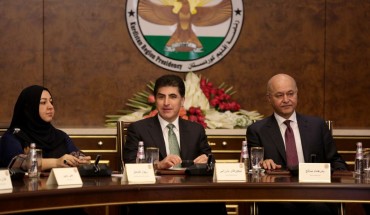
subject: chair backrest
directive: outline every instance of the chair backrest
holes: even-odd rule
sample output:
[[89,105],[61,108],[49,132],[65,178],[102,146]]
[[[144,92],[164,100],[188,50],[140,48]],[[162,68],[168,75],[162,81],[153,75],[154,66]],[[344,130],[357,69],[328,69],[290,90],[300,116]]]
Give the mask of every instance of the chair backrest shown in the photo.
[[127,134],[127,129],[131,122],[117,121],[117,139],[119,147],[120,155],[121,164],[121,168],[123,168],[124,163],[123,162],[123,149]]
[[333,121],[331,120],[327,120],[325,121],[328,126],[329,129],[331,133],[332,136],[333,134]]
[[7,130],[7,128],[0,128],[0,138]]

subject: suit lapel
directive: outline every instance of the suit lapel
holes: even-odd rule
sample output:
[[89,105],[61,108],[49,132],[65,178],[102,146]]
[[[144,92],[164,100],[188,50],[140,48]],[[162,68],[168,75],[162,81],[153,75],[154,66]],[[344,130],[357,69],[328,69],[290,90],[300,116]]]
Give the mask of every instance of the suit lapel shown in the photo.
[[157,148],[158,146],[160,154],[163,158],[167,156],[165,143],[161,126],[159,122],[158,116],[152,117],[153,120],[151,120],[148,126],[149,130],[148,131],[151,136],[153,140],[153,143],[158,143]]
[[266,125],[268,129],[267,130],[271,139],[271,140],[275,145],[278,150],[279,153],[285,162],[286,162],[286,155],[284,141],[282,136],[281,135],[280,129],[278,124],[273,114],[270,118],[270,119]]
[[305,162],[310,161],[310,150],[309,142],[310,138],[309,125],[308,121],[303,117],[301,115],[297,114],[296,116],[297,118],[298,126],[300,134],[301,141],[304,158]]
[[184,120],[180,118],[179,119],[179,124],[180,142],[180,151],[181,157],[187,157],[187,148],[185,144],[189,142],[190,141],[190,137],[191,133],[189,129],[184,122]]

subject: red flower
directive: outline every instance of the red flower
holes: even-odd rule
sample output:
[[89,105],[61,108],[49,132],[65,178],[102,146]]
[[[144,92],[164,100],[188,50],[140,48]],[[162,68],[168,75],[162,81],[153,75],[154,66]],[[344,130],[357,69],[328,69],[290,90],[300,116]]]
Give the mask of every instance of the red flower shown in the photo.
[[188,111],[190,115],[195,115],[196,113],[196,108],[194,107],[190,107]]
[[191,121],[199,123],[205,128],[207,127],[207,124],[205,122],[205,117],[202,111],[199,107],[190,107],[188,111],[188,120]]
[[155,99],[154,95],[149,95],[148,98],[148,103],[152,104],[155,103]]
[[211,106],[215,108],[216,110],[224,112],[225,111],[232,111],[232,112],[240,110],[240,105],[231,99],[231,95],[223,88],[221,87],[215,88],[212,83],[201,77],[200,86],[203,92],[209,101]]
[[184,119],[188,120],[187,112],[184,107],[181,107],[179,113],[179,117],[183,118]]
[[[230,89],[227,90],[221,86],[223,86],[223,84],[218,87],[214,87],[213,83],[209,82],[207,79],[201,78],[200,81],[200,87],[202,91],[208,100],[211,106],[217,110],[223,112],[228,111],[232,111],[232,112],[240,110],[240,105],[236,102],[231,99],[231,94],[229,94]],[[201,107],[191,107],[187,110],[182,107],[179,112],[179,116],[183,119],[196,122],[201,124],[205,128],[207,128],[207,124],[205,122],[205,116],[200,108]],[[146,96],[142,99],[146,99],[148,104],[152,106],[152,111],[143,117],[146,118],[155,116],[159,112],[155,108],[155,97],[152,93],[148,95],[144,95]],[[140,94],[137,96],[139,97],[142,95]]]
[[189,121],[197,122],[198,120],[197,121],[197,116],[193,115],[190,115],[189,117]]
[[149,114],[144,116],[144,118],[147,118],[155,116],[158,112],[158,110],[154,109],[156,110],[152,110]]

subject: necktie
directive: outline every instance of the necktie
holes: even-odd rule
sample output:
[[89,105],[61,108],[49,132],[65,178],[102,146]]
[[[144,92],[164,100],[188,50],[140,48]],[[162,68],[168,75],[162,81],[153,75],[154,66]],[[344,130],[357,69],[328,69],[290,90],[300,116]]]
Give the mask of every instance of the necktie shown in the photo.
[[168,133],[168,139],[170,154],[172,154],[180,156],[180,152],[179,145],[177,140],[176,135],[173,130],[174,127],[176,127],[172,124],[168,124],[167,126],[169,130]]
[[287,162],[287,166],[290,170],[290,168],[295,168],[298,164],[298,157],[296,147],[293,130],[292,129],[290,125],[290,120],[283,121],[285,122],[283,123],[286,124],[287,128],[285,132],[285,140],[286,150]]

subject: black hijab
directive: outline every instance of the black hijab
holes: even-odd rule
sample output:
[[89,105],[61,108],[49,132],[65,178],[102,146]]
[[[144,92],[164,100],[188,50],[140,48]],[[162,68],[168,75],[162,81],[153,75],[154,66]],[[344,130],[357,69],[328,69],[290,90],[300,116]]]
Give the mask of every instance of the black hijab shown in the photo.
[[46,88],[38,85],[34,85],[24,89],[19,96],[15,105],[14,110],[13,117],[9,129],[14,130],[21,129],[18,133],[15,132],[17,137],[21,142],[23,148],[27,147],[31,142],[35,142],[37,148],[41,148],[43,151],[43,157],[48,158],[57,158],[67,153],[66,140],[65,141],[66,134],[62,131],[54,127],[50,122],[46,122],[40,117],[39,110],[40,101],[42,93],[44,90],[48,91],[51,95],[50,91]]

